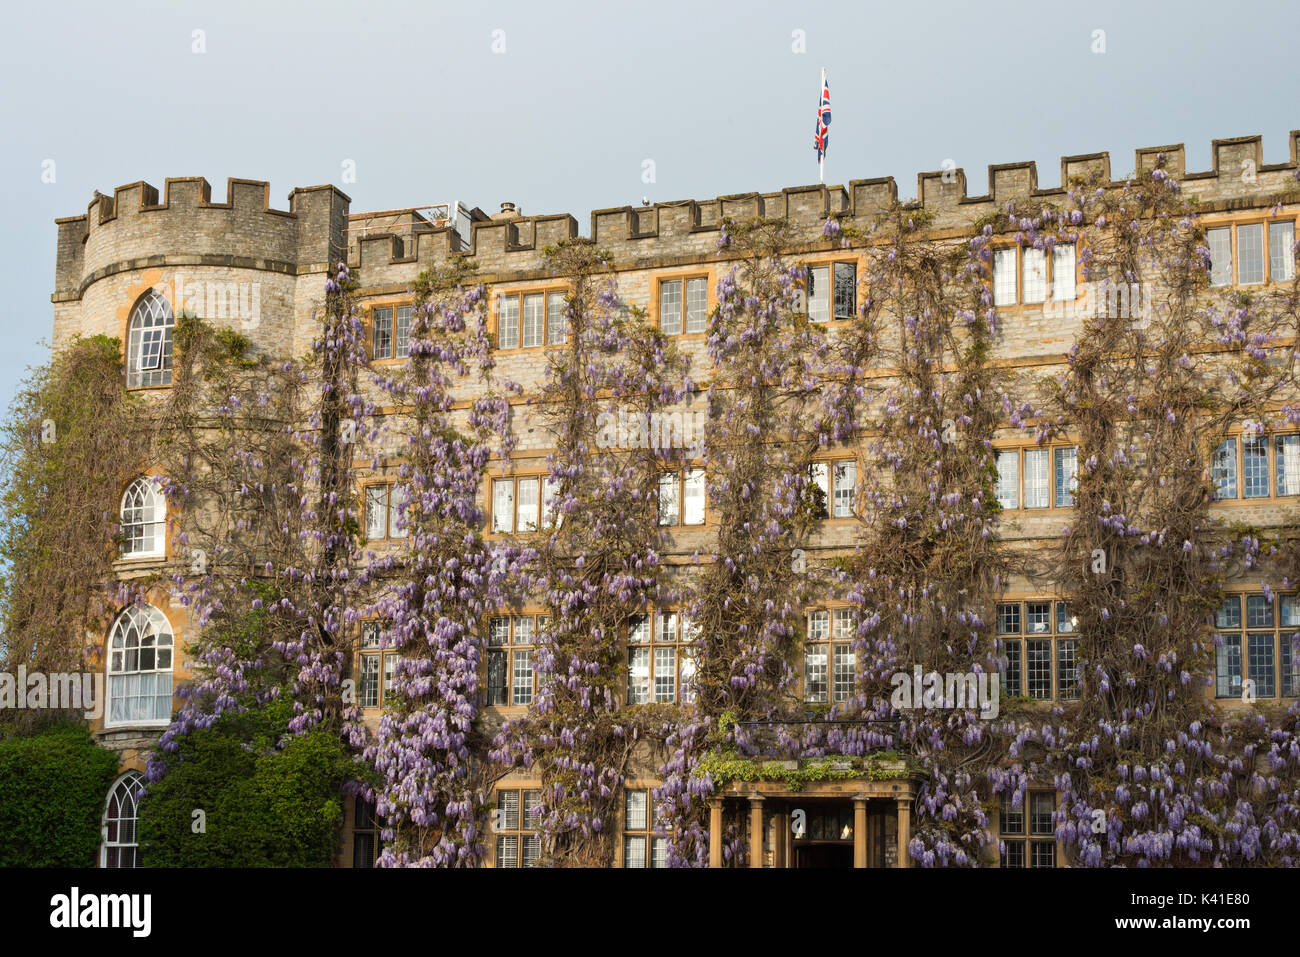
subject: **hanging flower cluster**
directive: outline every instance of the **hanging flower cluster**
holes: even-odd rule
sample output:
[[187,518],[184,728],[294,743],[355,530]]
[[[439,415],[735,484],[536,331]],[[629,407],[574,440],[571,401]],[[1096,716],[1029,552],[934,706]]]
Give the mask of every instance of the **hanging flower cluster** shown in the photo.
[[[380,647],[395,649],[398,657],[375,740],[359,722],[351,725],[351,737],[380,780],[373,790],[384,842],[379,866],[471,866],[481,859],[485,832],[484,740],[476,727],[480,702],[479,677],[486,615],[506,602],[505,582],[517,564],[517,551],[491,548],[484,540],[477,497],[494,449],[507,454],[513,441],[509,431],[509,398],[494,386],[483,287],[471,284],[463,268],[457,265],[422,278],[409,332],[409,361],[394,374],[377,379],[393,405],[386,418],[397,424],[405,441],[394,497],[406,505],[397,518],[403,546],[399,551],[373,555],[365,574],[374,598],[365,612],[380,621]],[[463,411],[457,409],[458,391],[474,395]]]
[[843,334],[824,413],[829,435],[862,453],[866,468],[861,481],[858,535],[853,554],[832,571],[832,592],[854,610],[855,693],[831,709],[836,717],[861,720],[834,742],[836,752],[863,756],[886,748],[904,753],[920,773],[910,854],[923,864],[971,866],[978,862],[988,820],[972,761],[996,752],[997,726],[966,705],[948,711],[895,706],[893,675],[915,671],[984,675],[997,682],[998,662],[990,632],[992,597],[1005,579],[1008,564],[998,547],[993,436],[1002,415],[1002,384],[990,360],[998,326],[988,287],[990,233],[982,230],[969,243],[930,241],[924,233],[931,221],[922,209],[899,207],[882,216],[869,233],[848,232],[867,243],[864,302],[855,324]]
[[1294,390],[1295,349],[1284,344],[1296,331],[1295,291],[1253,296],[1230,291],[1216,301],[1207,293],[1209,257],[1202,228],[1160,157],[1154,167],[1116,191],[1080,184],[1070,191],[1071,219],[1036,217],[1024,232],[1038,244],[1071,239],[1082,231],[1084,277],[1100,294],[1061,373],[1037,384],[1040,442],[1067,435],[1077,438],[1080,461],[1074,513],[1050,572],[1069,596],[1081,639],[1082,701],[1039,729],[1021,728],[1016,745],[1042,744],[1045,758],[1024,769],[1053,781],[1062,795],[1056,830],[1073,860],[1086,865],[1293,864],[1300,846],[1296,833],[1300,746],[1295,713],[1235,712],[1206,699],[1204,676],[1215,672],[1213,623],[1225,582],[1259,564],[1259,545],[1251,531],[1227,527],[1210,513],[1216,485],[1207,465],[1227,430],[1244,420],[1264,421],[1280,397]]
[[[745,750],[748,746],[736,729],[745,722],[790,717],[789,693],[798,674],[792,666],[805,600],[816,591],[817,573],[808,569],[802,548],[829,502],[811,476],[812,459],[834,434],[823,425],[821,385],[827,368],[840,362],[823,327],[807,311],[808,270],[787,260],[788,227],[780,222],[725,223],[721,242],[737,260],[716,284],[717,306],[709,317],[707,347],[711,368],[704,453],[710,511],[719,526],[708,560],[699,562],[688,582],[688,614],[699,638],[696,707],[665,740],[669,755],[660,772],[664,780],[655,797],[669,835],[668,860],[674,866],[698,865],[707,860],[707,803],[714,793],[712,776],[699,770],[700,759],[711,749]],[[748,853],[743,836],[724,842],[724,858],[741,862]]]
[[297,363],[254,354],[247,339],[187,317],[177,323],[174,386],[159,423],[157,444],[168,500],[186,516],[174,546],[183,560],[171,578],[173,597],[200,630],[192,648],[195,680],[177,690],[184,702],[151,758],[149,778],[164,774],[166,756],[191,729],[210,727],[222,713],[253,707],[286,693],[296,705],[289,732],[296,734],[322,723],[337,727],[341,721],[352,650],[350,628],[357,614],[350,610],[357,562],[354,451],[365,435],[372,406],[358,388],[357,373],[365,359],[362,323],[351,296],[356,286],[343,263],[329,280],[321,333],[309,360]]
[[[618,298],[612,284],[596,278],[611,267],[606,257],[588,242],[577,240],[546,251],[548,268],[570,283],[565,300],[566,342],[548,354],[545,385],[535,400],[534,417],[554,440],[545,492],[546,538],[531,551],[514,600],[521,603],[531,591],[542,596],[548,614],[536,640],[537,695],[527,717],[507,724],[498,735],[493,756],[506,766],[529,768],[540,778],[540,805],[533,810],[540,837],[543,862],[552,865],[610,866],[613,861],[613,834],[628,760],[650,731],[664,724],[653,717],[654,707],[622,708],[627,671],[624,649],[634,615],[648,615],[673,603],[676,594],[663,566],[664,541],[657,521],[660,467],[679,461],[684,450],[644,434],[644,423],[691,398],[694,388],[670,341]],[[611,424],[637,423],[633,430]]]

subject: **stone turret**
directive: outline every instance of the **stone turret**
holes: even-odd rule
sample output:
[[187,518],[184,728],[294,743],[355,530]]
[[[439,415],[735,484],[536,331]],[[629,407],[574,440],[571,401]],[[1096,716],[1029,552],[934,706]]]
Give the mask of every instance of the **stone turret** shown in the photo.
[[268,182],[230,178],[225,202],[212,202],[210,184],[203,178],[168,178],[161,203],[157,189],[144,181],[118,187],[111,196],[96,193],[85,215],[58,220],[54,338],[56,348],[73,335],[105,334],[125,339],[128,314],[136,299],[153,287],[169,299],[175,314],[186,308],[214,322],[233,324],[258,344],[276,351],[298,351],[303,344],[297,330],[304,310],[310,315],[309,297],[321,298],[326,270],[345,256],[349,197],[330,185],[293,190],[287,211],[270,208]]

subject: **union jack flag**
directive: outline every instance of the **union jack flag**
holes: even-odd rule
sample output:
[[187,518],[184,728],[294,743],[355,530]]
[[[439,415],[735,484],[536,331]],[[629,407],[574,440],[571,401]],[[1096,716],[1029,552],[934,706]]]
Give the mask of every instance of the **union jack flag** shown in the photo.
[[828,82],[826,76],[825,70],[822,70],[822,87],[817,116],[817,121],[814,143],[819,161],[823,158],[828,146],[831,117]]

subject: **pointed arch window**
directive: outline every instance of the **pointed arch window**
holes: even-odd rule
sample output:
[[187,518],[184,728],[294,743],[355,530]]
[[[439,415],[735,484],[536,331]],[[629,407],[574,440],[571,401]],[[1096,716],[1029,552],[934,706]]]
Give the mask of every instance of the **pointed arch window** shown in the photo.
[[166,299],[155,291],[150,291],[140,298],[131,312],[128,339],[128,388],[171,385],[174,320],[171,308]]
[[150,605],[128,607],[116,619],[109,638],[109,725],[164,725],[169,722],[172,710],[173,660],[174,641],[170,625],[161,611]]
[[126,489],[121,504],[121,528],[123,539],[123,557],[137,558],[163,556],[165,549],[166,504],[156,480],[148,477],[142,477],[134,480]]
[[141,866],[137,834],[138,804],[140,790],[143,780],[139,772],[129,771],[116,781],[109,793],[102,826],[103,841],[101,847],[100,866],[104,868],[135,868]]

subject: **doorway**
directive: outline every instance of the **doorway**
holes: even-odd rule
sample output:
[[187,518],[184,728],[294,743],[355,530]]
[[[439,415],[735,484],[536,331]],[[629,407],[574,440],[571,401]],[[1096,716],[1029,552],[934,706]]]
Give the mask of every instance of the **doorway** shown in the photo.
[[796,868],[852,868],[854,852],[854,809],[851,801],[810,801],[803,804],[802,810],[805,817],[803,829],[792,834],[791,851],[791,863]]
[[869,868],[892,868],[897,866],[897,814],[894,800],[875,798],[867,799],[864,834],[855,835],[854,803],[852,799],[804,797],[769,802],[764,814],[766,835],[765,848],[771,850],[773,866],[785,868],[850,868],[854,866],[856,837],[865,842],[865,866]]
[[851,842],[847,844],[839,843],[820,843],[799,845],[795,845],[795,867],[801,869],[814,869],[853,868],[853,847]]

